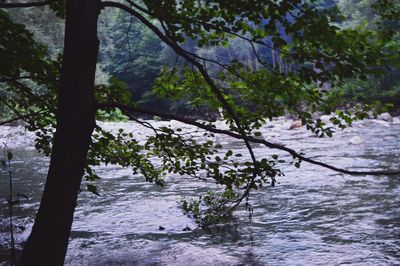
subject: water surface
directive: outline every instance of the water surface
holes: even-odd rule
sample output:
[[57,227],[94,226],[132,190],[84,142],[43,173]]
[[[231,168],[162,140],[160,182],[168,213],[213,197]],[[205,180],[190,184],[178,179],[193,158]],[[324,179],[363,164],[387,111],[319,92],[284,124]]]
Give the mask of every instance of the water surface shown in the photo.
[[[131,174],[130,170],[112,166],[97,168],[102,180],[97,183],[101,197],[84,192],[80,194],[71,236],[66,265],[396,265],[400,264],[400,177],[374,176],[348,176],[305,163],[299,169],[286,165],[281,166],[286,176],[279,177],[277,187],[267,186],[253,193],[251,199],[255,211],[251,222],[244,210],[238,210],[232,223],[218,227],[207,233],[201,230],[183,231],[185,227],[196,228],[196,224],[182,213],[178,202],[182,196],[194,196],[214,185],[179,176],[168,176],[166,187],[162,188],[145,182],[142,176]],[[303,129],[287,130],[281,121],[261,130],[267,140],[279,142],[305,153],[309,157],[349,169],[368,170],[399,168],[400,140],[400,124],[384,125],[371,120],[359,123],[354,127],[337,134],[332,138],[316,138]],[[15,159],[12,163],[15,192],[26,194],[30,199],[15,207],[16,242],[21,244],[28,236],[41,193],[49,160],[30,150],[14,149]],[[5,199],[8,195],[7,175],[2,174],[0,181],[0,247],[3,251],[8,245],[8,211]],[[241,142],[218,136],[216,140],[226,147],[246,153]],[[288,159],[284,154],[256,145],[255,150],[258,156],[279,154]],[[349,142],[357,135],[365,142],[357,145]],[[136,126],[131,129],[144,137],[147,133]],[[130,127],[125,124],[112,124],[109,128]],[[167,122],[155,122],[163,126]],[[162,232],[159,226],[166,227]],[[194,128],[186,127],[188,132]],[[202,134],[193,133],[196,137]]]

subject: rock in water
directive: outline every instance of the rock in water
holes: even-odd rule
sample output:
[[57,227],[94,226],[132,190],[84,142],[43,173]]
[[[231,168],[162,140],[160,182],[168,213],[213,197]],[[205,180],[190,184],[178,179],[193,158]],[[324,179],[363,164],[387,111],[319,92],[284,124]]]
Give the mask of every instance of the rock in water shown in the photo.
[[376,117],[380,120],[382,120],[390,123],[393,122],[393,118],[389,113],[385,112],[386,113],[383,113],[377,116],[379,117]]
[[363,144],[365,141],[359,136],[355,136],[351,138],[348,142],[349,144],[358,145]]
[[301,120],[296,120],[294,121],[293,121],[289,129],[293,129],[302,127],[303,125]]
[[185,231],[191,231],[192,230],[187,224],[186,227],[182,230]]
[[269,128],[273,128],[276,126],[272,124],[268,124],[264,127]]

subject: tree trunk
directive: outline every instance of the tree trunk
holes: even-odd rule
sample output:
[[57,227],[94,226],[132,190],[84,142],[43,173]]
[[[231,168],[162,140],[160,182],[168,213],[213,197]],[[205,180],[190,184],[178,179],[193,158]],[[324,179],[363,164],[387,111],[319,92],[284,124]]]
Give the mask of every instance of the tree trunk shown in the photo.
[[99,43],[97,37],[97,20],[99,9],[99,0],[67,0],[67,10],[64,47],[57,116],[57,124],[54,142],[47,179],[38,213],[30,236],[24,248],[21,261],[21,265],[63,265],[65,257],[77,199],[91,137],[95,124],[94,82]]

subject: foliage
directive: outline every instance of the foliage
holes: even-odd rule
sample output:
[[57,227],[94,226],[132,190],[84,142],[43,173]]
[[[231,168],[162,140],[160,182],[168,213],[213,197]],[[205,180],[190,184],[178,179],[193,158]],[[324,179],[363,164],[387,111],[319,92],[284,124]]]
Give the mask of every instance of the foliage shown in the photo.
[[102,62],[108,72],[122,80],[127,84],[132,93],[135,100],[141,100],[145,92],[150,90],[152,83],[159,73],[161,64],[162,45],[155,35],[142,24],[133,17],[115,11],[110,13],[104,13],[100,18],[100,22],[112,20],[117,20],[117,22],[111,23],[102,36],[107,34],[108,41],[109,45],[105,46],[100,52],[100,62]]
[[[106,84],[97,85],[95,89],[96,95],[95,95],[97,102],[117,101],[121,103],[129,104],[132,100],[132,96],[131,92],[127,90],[125,83],[115,77],[110,79],[109,84],[105,85]],[[97,110],[96,119],[103,121],[128,121],[128,117],[122,113],[120,109],[116,108],[111,108],[107,110]]]
[[46,48],[36,43],[33,39],[33,34],[26,30],[25,27],[19,24],[12,22],[8,14],[0,10],[0,28],[1,34],[0,59],[2,63],[0,67],[0,72],[2,76],[11,77],[20,77],[22,73],[30,73],[30,78],[34,79],[39,77],[54,78],[53,73],[46,71],[48,63],[44,58],[46,55]]
[[[346,97],[353,101],[370,102],[378,100],[399,105],[400,101],[398,92],[400,84],[399,54],[400,54],[400,34],[398,33],[400,29],[399,16],[400,5],[395,1],[377,1],[373,0],[353,1],[345,1],[339,0],[338,7],[342,12],[345,19],[341,27],[350,28],[364,27],[370,29],[378,34],[384,39],[386,35],[391,37],[384,43],[384,48],[389,56],[390,61],[386,66],[382,66],[384,74],[378,77],[369,74],[361,79],[349,79],[341,86],[344,91]],[[374,12],[378,10],[381,12]]]
[[338,87],[332,94],[341,94],[345,97],[356,103],[361,102],[372,103],[378,100],[386,103],[390,103],[398,105],[400,102],[400,84],[392,86],[387,89],[383,88],[381,90],[381,80],[371,77],[366,80],[348,79],[343,85]]
[[35,42],[32,34],[28,31],[22,25],[12,22],[7,14],[0,10],[0,30],[2,33],[0,37],[0,61],[5,62],[0,65],[0,82],[1,80],[0,100],[2,107],[10,109],[16,116],[20,117],[30,114],[25,119],[28,123],[28,129],[36,132],[37,137],[36,142],[36,148],[42,151],[46,154],[50,154],[50,146],[52,129],[55,125],[55,108],[54,103],[56,102],[59,68],[60,63],[59,59],[55,60],[50,60],[47,56],[45,47]]
[[123,122],[125,122],[129,121],[128,117],[127,116],[123,114],[121,110],[117,108],[113,109],[115,110],[104,111],[102,110],[98,110],[96,114],[96,119],[100,121]]

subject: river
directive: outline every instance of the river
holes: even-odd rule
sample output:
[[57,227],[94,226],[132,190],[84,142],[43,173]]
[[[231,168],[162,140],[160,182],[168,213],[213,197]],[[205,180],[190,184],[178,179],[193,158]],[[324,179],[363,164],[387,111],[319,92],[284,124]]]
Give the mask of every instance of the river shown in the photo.
[[[161,188],[145,182],[143,177],[131,174],[130,170],[114,166],[100,166],[97,170],[102,179],[96,183],[100,191],[100,197],[82,190],[79,196],[65,265],[323,265],[400,265],[400,176],[352,176],[341,174],[303,162],[301,169],[285,164],[281,166],[286,175],[278,178],[276,187],[266,186],[252,193],[251,201],[255,211],[251,222],[244,210],[239,209],[229,224],[221,225],[208,232],[197,229],[193,220],[183,214],[179,206],[180,199],[184,196],[195,196],[213,185],[180,176],[168,176],[165,188]],[[290,122],[282,119],[270,123],[261,129],[264,139],[280,143],[304,153],[309,157],[349,169],[359,170],[400,169],[400,120],[396,118],[394,123],[372,120],[357,122],[353,127],[337,133],[333,138],[317,138],[303,128],[288,130]],[[0,127],[0,140],[7,141],[14,154],[11,166],[15,193],[22,193],[30,197],[14,207],[16,238],[18,246],[26,239],[31,228],[42,190],[49,160],[32,149],[32,137],[19,129],[8,127]],[[4,173],[0,175],[0,248],[3,252],[0,258],[0,265],[7,265],[4,254],[9,245],[8,220],[8,177]],[[111,130],[122,127],[132,131],[143,138],[148,132],[131,123],[105,123],[101,125]],[[243,144],[236,140],[217,136],[216,141],[236,151],[241,150],[245,153]],[[279,153],[285,158],[284,154],[255,144],[254,148],[258,156]],[[156,126],[165,125],[169,122],[153,121]],[[194,131],[192,127],[183,127],[186,132]],[[182,127],[178,122],[172,122],[173,127]],[[184,231],[185,226],[194,230]],[[195,138],[201,134],[193,133]],[[160,231],[159,226],[166,228]]]

